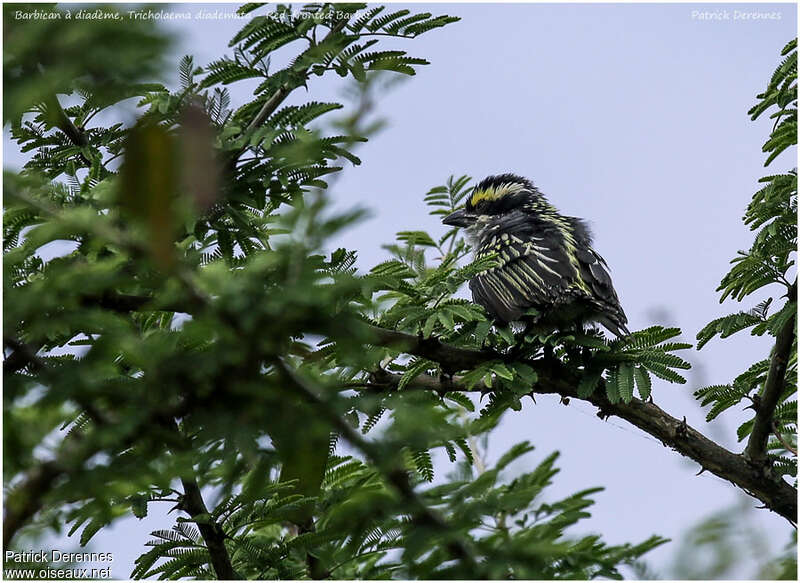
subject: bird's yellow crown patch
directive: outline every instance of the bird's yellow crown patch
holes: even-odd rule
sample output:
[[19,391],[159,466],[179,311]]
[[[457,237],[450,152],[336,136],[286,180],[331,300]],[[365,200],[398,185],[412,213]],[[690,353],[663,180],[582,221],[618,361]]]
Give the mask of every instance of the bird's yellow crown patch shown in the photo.
[[525,189],[525,185],[518,183],[503,183],[478,190],[476,189],[470,200],[471,206],[475,206],[482,201],[497,200],[507,195],[516,193]]

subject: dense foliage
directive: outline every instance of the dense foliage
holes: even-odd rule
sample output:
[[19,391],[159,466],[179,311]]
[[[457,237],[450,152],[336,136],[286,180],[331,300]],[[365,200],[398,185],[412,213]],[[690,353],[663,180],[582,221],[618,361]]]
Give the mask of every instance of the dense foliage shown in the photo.
[[[4,460],[6,499],[4,546],[13,549],[25,532],[48,526],[79,534],[82,545],[119,516],[145,517],[151,504],[168,504],[181,512],[172,529],[156,531],[131,575],[136,578],[612,578],[664,539],[615,546],[571,528],[586,515],[597,487],[562,496],[544,493],[556,471],[556,453],[528,472],[510,471],[509,465],[533,448],[528,442],[515,445],[490,468],[476,443],[525,397],[542,391],[590,401],[605,415],[623,416],[689,457],[713,456],[715,470],[786,516],[792,512],[781,477],[755,475],[731,452],[703,449],[697,433],[648,402],[654,377],[681,384],[689,363],[674,353],[691,347],[674,341],[678,329],[653,327],[610,342],[597,330],[521,337],[513,328],[493,326],[481,308],[453,295],[471,276],[492,264],[492,258],[469,264],[470,248],[456,227],[440,235],[404,230],[388,248],[392,258],[361,274],[355,268],[355,250],[329,249],[329,240],[361,217],[359,212],[336,214],[329,209],[333,176],[347,164],[360,164],[352,149],[368,137],[367,110],[357,108],[335,122],[341,103],[284,103],[322,75],[349,78],[365,93],[381,75],[411,75],[427,62],[395,46],[458,20],[451,17],[362,5],[246,6],[239,11],[251,17],[231,41],[232,55],[200,67],[189,56],[180,60],[177,90],[152,82],[168,42],[148,25],[112,20],[89,22],[65,49],[52,20],[15,23],[4,6],[6,104],[4,120],[22,151],[34,153],[22,172],[4,172]],[[764,227],[748,257],[767,256],[786,274],[796,198],[795,174],[773,177],[748,211],[751,223]],[[792,65],[781,67],[764,99],[784,110],[774,136],[788,136],[785,123],[796,123]],[[775,419],[785,450],[771,467],[790,474],[792,386],[783,370]],[[469,177],[452,178],[423,197],[436,216],[456,210],[471,190]],[[794,349],[793,295],[785,308],[769,319],[762,305],[754,329],[777,335],[790,320]],[[752,288],[756,271],[737,265],[723,284],[737,296]],[[74,69],[82,50],[115,39],[115,59],[93,56],[82,71]],[[236,82],[253,88],[253,99],[235,108],[226,87]],[[137,123],[114,122],[120,104],[135,98]],[[453,471],[435,477],[431,454],[439,450],[447,454]],[[726,319],[700,339],[733,331]],[[772,386],[754,376],[741,398],[755,385]],[[787,147],[773,138],[772,152]]]

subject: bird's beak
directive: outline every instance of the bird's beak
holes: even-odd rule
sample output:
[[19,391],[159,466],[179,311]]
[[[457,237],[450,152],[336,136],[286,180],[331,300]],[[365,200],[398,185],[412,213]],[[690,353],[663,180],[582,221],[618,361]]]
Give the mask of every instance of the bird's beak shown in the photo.
[[458,227],[467,227],[473,224],[476,220],[476,216],[467,212],[463,209],[461,209],[450,214],[441,221],[446,225]]

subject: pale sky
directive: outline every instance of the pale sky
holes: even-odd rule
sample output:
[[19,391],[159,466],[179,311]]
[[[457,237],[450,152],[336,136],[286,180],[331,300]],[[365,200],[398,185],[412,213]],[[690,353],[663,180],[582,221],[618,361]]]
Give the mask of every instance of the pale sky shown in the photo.
[[[761,176],[793,167],[794,152],[778,158],[766,172],[761,147],[769,134],[770,120],[750,121],[746,113],[779,62],[779,50],[796,34],[794,4],[415,4],[412,10],[460,16],[462,21],[399,45],[432,64],[379,100],[377,111],[390,125],[356,152],[365,162],[358,168],[347,167],[331,193],[338,208],[368,207],[372,216],[335,243],[359,250],[359,265],[366,269],[387,257],[382,245],[400,230],[426,229],[436,236],[445,229],[428,215],[422,196],[452,174],[476,177],[509,171],[529,177],[563,213],[583,217],[594,227],[596,248],[607,260],[632,331],[655,323],[680,326],[688,342],[712,318],[754,305],[763,295],[744,303],[719,305],[716,288],[736,250],[748,248],[753,237],[740,220]],[[564,497],[586,487],[605,486],[591,514],[575,533],[601,532],[609,543],[637,542],[654,533],[678,540],[686,529],[713,512],[743,501],[750,508],[760,504],[708,472],[696,477],[697,466],[620,419],[598,420],[592,407],[576,401],[566,408],[544,395],[517,413],[509,412],[488,446],[490,461],[519,441],[530,439],[538,448],[515,467],[526,471],[554,450],[560,450],[559,473],[547,496]],[[742,450],[735,437],[741,406],[709,425],[691,392],[697,387],[726,382],[769,353],[768,341],[742,335],[685,354],[696,366],[685,386],[654,383],[653,398],[660,407],[731,449]],[[94,538],[94,550],[115,552],[115,576],[125,578],[152,530],[164,527],[164,516],[151,506],[152,516],[142,522],[130,518]],[[191,53],[200,66],[229,52],[227,42],[242,22],[191,20],[167,24],[183,38],[175,56]],[[772,553],[787,544],[791,529],[784,519],[763,510],[750,512]],[[308,95],[298,93],[296,99],[337,99],[340,86],[314,77]],[[647,554],[645,559],[664,577],[676,550],[674,542]],[[778,13],[779,19],[741,20],[735,12]],[[17,166],[19,159],[5,136],[5,166]],[[231,12],[236,5],[203,5],[204,9]],[[722,20],[700,19],[702,12],[722,13]],[[743,578],[753,576],[751,564],[732,576]],[[233,91],[235,105],[249,96]],[[448,471],[446,459],[437,468],[441,475]],[[179,11],[200,9],[200,5],[183,5]]]

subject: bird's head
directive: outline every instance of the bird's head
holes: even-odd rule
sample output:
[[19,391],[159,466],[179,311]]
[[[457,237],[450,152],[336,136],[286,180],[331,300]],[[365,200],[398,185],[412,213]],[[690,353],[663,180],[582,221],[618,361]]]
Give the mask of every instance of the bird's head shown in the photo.
[[486,221],[520,208],[524,204],[541,195],[530,181],[517,175],[511,174],[501,174],[487,177],[478,184],[466,201],[464,209],[459,210],[445,217],[442,222],[447,225],[468,228],[473,226],[482,219]]

